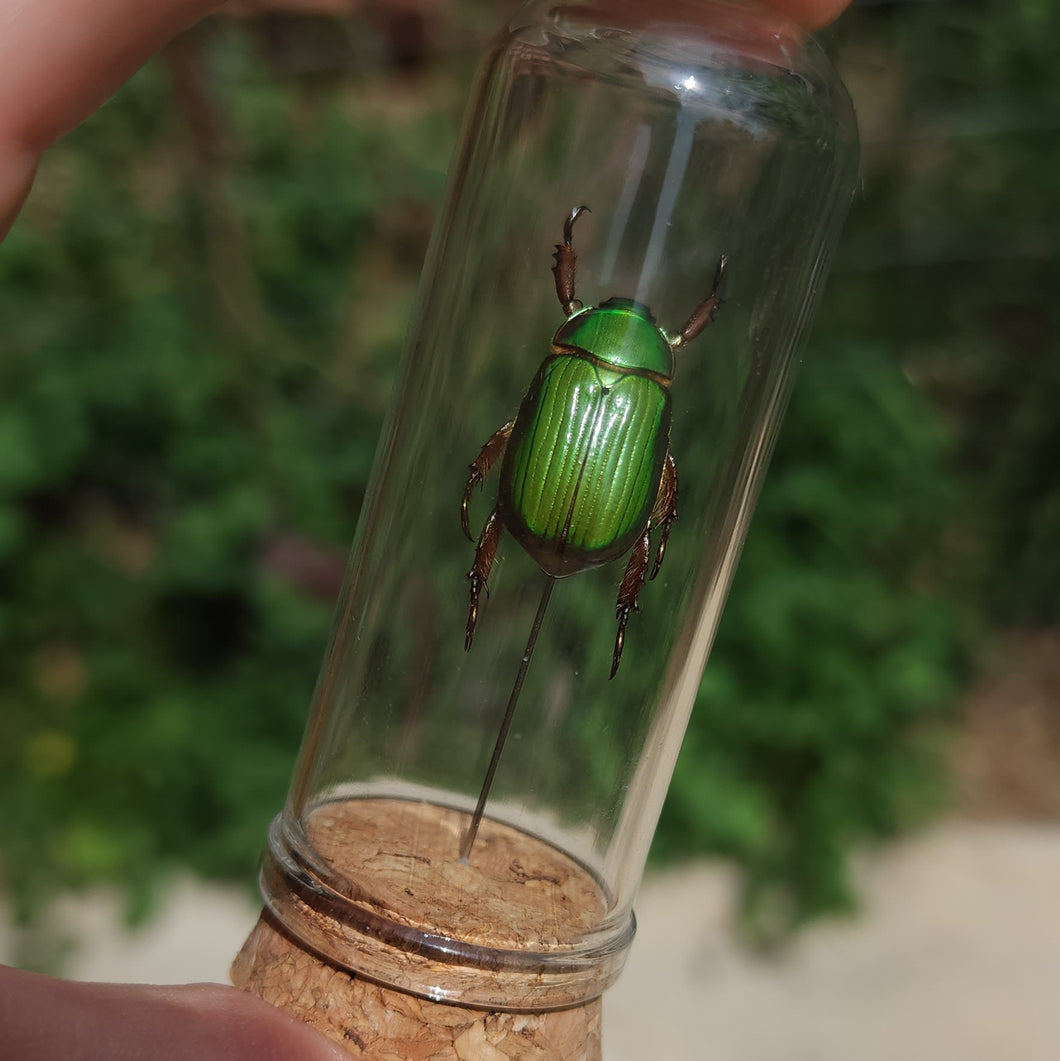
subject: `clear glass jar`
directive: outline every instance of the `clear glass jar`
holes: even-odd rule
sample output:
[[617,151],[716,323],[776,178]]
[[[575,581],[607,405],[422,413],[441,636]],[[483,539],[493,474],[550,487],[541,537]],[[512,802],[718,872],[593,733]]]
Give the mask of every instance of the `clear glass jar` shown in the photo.
[[[635,928],[631,905],[790,385],[798,342],[808,322],[856,177],[856,131],[847,93],[812,40],[794,27],[746,6],[715,3],[586,6],[532,3],[515,19],[486,60],[471,104],[426,265],[421,290],[288,804],[271,829],[262,880],[267,905],[290,933],[337,964],[425,997],[499,1009],[553,1009],[595,997],[617,976]],[[571,210],[589,205],[573,229],[577,298],[588,308],[614,296],[645,304],[672,339],[709,293],[719,258],[728,256],[716,321],[675,351],[669,445],[678,470],[678,512],[658,578],[645,584],[627,627],[620,669],[609,681],[624,558],[556,580],[474,843],[464,859],[468,828],[548,577],[508,530],[502,533],[470,652],[464,646],[474,545],[462,535],[460,510],[470,465],[488,438],[515,415],[566,316],[549,270]],[[497,467],[470,499],[470,524],[476,536],[496,503]]]

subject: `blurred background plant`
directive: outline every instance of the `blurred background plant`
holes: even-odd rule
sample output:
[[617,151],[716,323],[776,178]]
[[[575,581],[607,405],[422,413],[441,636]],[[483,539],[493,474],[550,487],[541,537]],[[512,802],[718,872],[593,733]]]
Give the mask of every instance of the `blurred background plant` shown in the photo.
[[[43,913],[58,891],[105,881],[126,889],[132,919],[148,910],[153,884],[176,867],[251,884],[268,820],[283,801],[446,167],[474,63],[503,12],[482,0],[319,0],[294,15],[262,2],[208,22],[169,47],[96,116],[49,152],[30,202],[0,253],[0,698],[0,882],[23,926],[21,964],[54,970],[61,959]],[[856,5],[826,36],[860,110],[864,177],[734,587],[656,840],[660,860],[706,851],[736,859],[745,872],[743,923],[753,941],[775,942],[806,918],[851,905],[847,857],[861,843],[911,827],[946,805],[953,748],[962,738],[961,694],[1006,631],[1060,623],[1060,382],[1055,176],[1060,168],[1060,11],[1046,1],[924,2]],[[1035,721],[1060,749],[1060,720]]]

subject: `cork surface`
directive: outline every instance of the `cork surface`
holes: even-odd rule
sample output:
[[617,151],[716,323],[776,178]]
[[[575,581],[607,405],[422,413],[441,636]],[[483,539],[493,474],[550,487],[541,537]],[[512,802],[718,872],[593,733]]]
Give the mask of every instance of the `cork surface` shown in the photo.
[[268,916],[262,915],[232,966],[232,983],[289,1012],[346,1049],[353,1058],[376,1061],[601,1061],[600,999],[568,1009],[543,1013],[489,1012],[433,1002],[381,986],[330,965],[286,937]]
[[292,868],[268,856],[261,876],[268,909],[292,937],[336,966],[423,998],[489,1009],[523,1012],[567,1008],[597,997],[618,976],[633,929],[631,920],[608,936],[599,931],[607,907],[604,893],[593,876],[557,848],[511,827],[484,819],[468,862],[457,857],[468,814],[419,800],[366,798],[332,802],[315,809],[304,827],[315,869]]
[[555,848],[508,826],[484,819],[467,863],[457,858],[468,815],[432,804],[382,799],[368,799],[327,803],[311,815],[305,830],[313,850],[351,886],[333,885],[350,899],[362,900],[402,924],[489,947],[542,950],[569,945],[598,925],[605,913],[605,898],[598,884],[582,867]]

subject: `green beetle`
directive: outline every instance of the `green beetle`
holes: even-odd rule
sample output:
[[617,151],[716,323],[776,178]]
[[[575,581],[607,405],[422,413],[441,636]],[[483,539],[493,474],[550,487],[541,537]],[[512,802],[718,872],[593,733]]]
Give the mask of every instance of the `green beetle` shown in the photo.
[[666,334],[643,303],[616,297],[586,310],[575,297],[576,256],[572,244],[574,222],[588,207],[579,206],[565,219],[563,244],[556,244],[554,273],[557,295],[567,318],[553,336],[550,355],[542,363],[514,418],[492,435],[470,467],[461,508],[462,529],[470,541],[468,510],[472,492],[503,454],[497,503],[477,541],[475,560],[469,573],[470,601],[464,649],[471,649],[482,589],[486,588],[501,533],[505,526],[548,576],[558,579],[606,563],[632,550],[619,590],[616,610],[618,625],[610,677],[618,671],[629,615],[638,608],[638,595],[647,577],[653,529],[661,529],[650,578],[656,577],[663,560],[671,524],[676,517],[677,471],[669,446],[674,351],[692,341],[714,319],[727,258],[720,258],[710,292],[675,336]]

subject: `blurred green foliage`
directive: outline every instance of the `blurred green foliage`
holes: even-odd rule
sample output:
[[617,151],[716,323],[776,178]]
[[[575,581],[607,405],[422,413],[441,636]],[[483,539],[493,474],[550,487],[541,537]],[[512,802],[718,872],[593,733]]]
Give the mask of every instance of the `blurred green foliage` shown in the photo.
[[1055,228],[1055,174],[1060,163],[1060,8],[1030,0],[1022,4],[884,4],[852,9],[831,32],[831,46],[859,106],[863,178],[731,596],[663,818],[657,849],[726,851],[748,870],[742,915],[754,938],[767,941],[807,916],[851,904],[844,854],[861,838],[888,835],[919,820],[945,797],[941,726],[969,670],[970,654],[992,624],[1056,624],[1060,619],[1060,314],[1052,297],[1060,280]]
[[858,840],[908,827],[939,806],[944,792],[936,751],[943,719],[957,690],[968,629],[956,602],[940,593],[949,584],[942,547],[946,530],[963,508],[964,495],[950,468],[953,443],[927,401],[879,348],[820,345],[805,365],[759,505],[677,767],[654,851],[669,856],[695,849],[728,853],[746,868],[743,919],[752,939],[767,944],[805,917],[850,905],[844,855]]
[[[0,253],[0,696],[0,869],[19,916],[29,922],[58,888],[117,881],[142,901],[162,869],[184,864],[207,876],[251,878],[269,817],[281,805],[326,636],[337,561],[355,523],[467,80],[467,53],[424,61],[418,72],[292,71],[253,28],[222,23],[183,40],[49,154],[24,215]],[[998,622],[1056,622],[1060,617],[1060,497],[1055,469],[1060,378],[1056,248],[1042,221],[1055,201],[1060,105],[1060,15],[1048,3],[904,4],[851,11],[832,37],[863,110],[866,176],[743,558],[658,834],[658,856],[711,850],[737,859],[746,871],[745,924],[767,940],[805,917],[850,903],[845,857],[857,842],[911,825],[941,802],[940,728],[963,681],[982,603]]]
[[5,355],[0,363],[0,679],[0,845],[4,882],[21,919],[31,919],[57,888],[117,881],[143,898],[161,868],[180,863],[207,875],[251,878],[269,818],[281,805],[327,633],[338,567],[357,517],[451,141],[455,108],[349,119],[350,103],[333,91],[297,92],[275,82],[240,32],[230,29],[193,38],[141,72],[118,98],[51,152],[25,216],[4,246],[0,282]]
[[810,915],[851,905],[844,854],[860,839],[893,834],[942,805],[945,726],[977,645],[992,624],[1056,624],[1060,619],[1060,418],[1060,318],[1052,295],[1060,281],[1060,259],[1055,238],[1055,174],[1060,163],[1060,8],[1031,0],[1020,4],[884,4],[852,9],[830,33],[830,44],[859,107],[863,178],[722,624],[663,818],[656,851],[725,851],[747,868],[742,915],[753,938],[767,942]]

